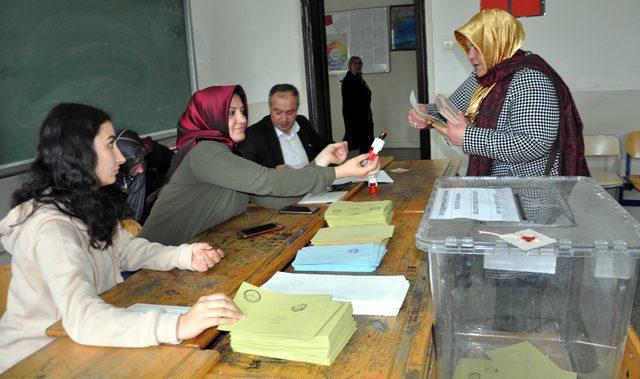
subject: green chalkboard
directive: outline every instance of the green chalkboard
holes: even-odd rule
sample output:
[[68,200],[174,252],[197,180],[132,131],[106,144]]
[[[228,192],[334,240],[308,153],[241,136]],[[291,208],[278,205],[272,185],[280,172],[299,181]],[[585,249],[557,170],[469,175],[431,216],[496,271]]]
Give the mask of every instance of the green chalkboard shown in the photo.
[[34,157],[38,130],[45,115],[52,106],[60,102],[81,102],[102,108],[111,115],[115,128],[130,128],[142,133],[173,129],[191,94],[183,0],[0,0],[0,165],[28,159]]

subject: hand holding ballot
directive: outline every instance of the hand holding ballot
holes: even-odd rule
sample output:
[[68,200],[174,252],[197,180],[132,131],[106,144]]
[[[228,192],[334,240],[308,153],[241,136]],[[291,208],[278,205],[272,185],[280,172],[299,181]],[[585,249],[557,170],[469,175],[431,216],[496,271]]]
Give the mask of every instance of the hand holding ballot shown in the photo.
[[444,126],[443,120],[440,120],[433,116],[429,115],[427,108],[425,104],[418,104],[413,90],[410,95],[410,103],[412,107],[408,113],[408,122],[409,126],[418,129],[423,129],[428,127],[434,123],[438,123],[443,126]]
[[441,94],[436,95],[435,105],[439,114],[446,119],[446,124],[434,116],[429,114],[426,105],[417,103],[413,90],[410,96],[410,102],[412,107],[408,112],[408,123],[410,127],[418,129],[423,129],[431,125],[440,133],[448,139],[450,143],[456,146],[461,146],[465,128],[470,124],[462,112],[445,96]]
[[221,325],[234,323],[240,319],[245,317],[244,313],[240,310],[232,300],[224,294],[220,293],[200,297],[196,303],[191,307],[187,313],[181,315],[178,320],[177,331],[177,339],[184,340],[196,337],[205,330],[212,327]]

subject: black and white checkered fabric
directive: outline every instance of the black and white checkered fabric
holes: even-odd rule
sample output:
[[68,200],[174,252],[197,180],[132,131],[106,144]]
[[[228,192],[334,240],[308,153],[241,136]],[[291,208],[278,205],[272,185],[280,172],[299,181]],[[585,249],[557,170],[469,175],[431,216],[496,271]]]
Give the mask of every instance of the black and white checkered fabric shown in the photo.
[[[550,79],[541,72],[526,68],[515,73],[510,84],[495,130],[469,127],[465,131],[462,148],[465,153],[493,158],[492,175],[497,176],[543,176],[546,165],[548,154],[556,138],[560,117],[556,92]],[[477,86],[477,79],[474,72],[450,97],[451,102],[464,112],[467,108],[472,94]],[[550,174],[557,175],[558,169],[558,158],[557,155]],[[431,114],[436,109],[430,103],[428,107]]]

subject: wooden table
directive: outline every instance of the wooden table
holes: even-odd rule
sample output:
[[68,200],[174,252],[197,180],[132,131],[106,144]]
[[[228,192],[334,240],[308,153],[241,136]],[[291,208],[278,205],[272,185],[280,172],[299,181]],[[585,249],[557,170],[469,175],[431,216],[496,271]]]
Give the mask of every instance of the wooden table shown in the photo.
[[394,234],[387,247],[389,251],[374,275],[404,275],[412,283],[398,317],[370,316],[355,316],[357,324],[357,331],[331,366],[325,366],[236,353],[232,352],[229,345],[229,336],[225,335],[215,341],[213,348],[220,352],[221,360],[210,370],[209,377],[283,377],[290,378],[323,377],[426,377],[431,359],[431,339],[432,317],[431,313],[427,256],[415,247],[415,234],[421,214],[396,214],[393,221],[395,228]]
[[[175,375],[197,377],[206,370],[213,376],[253,375],[282,376],[416,376],[425,377],[433,362],[430,346],[431,322],[427,257],[415,248],[415,234],[421,215],[417,210],[423,209],[435,175],[452,167],[447,161],[424,164],[409,161],[393,163],[398,167],[411,167],[414,173],[403,177],[398,174],[396,186],[415,185],[417,190],[406,192],[394,219],[396,230],[388,246],[389,251],[376,273],[386,275],[403,274],[412,283],[409,292],[398,317],[356,316],[358,330],[332,366],[328,367],[238,354],[229,351],[227,335],[219,335],[215,328],[180,346],[201,349],[211,345],[221,353],[221,361],[213,367],[218,358],[215,350],[202,351],[166,346],[136,349],[88,347],[77,344],[67,338],[59,338],[12,368],[7,374],[14,376],[101,376],[165,376]],[[321,211],[313,215],[280,215],[274,210],[250,206],[246,213],[196,237],[195,241],[206,241],[225,250],[226,258],[207,273],[174,270],[167,272],[143,270],[102,295],[106,302],[123,307],[140,302],[173,305],[191,305],[199,296],[221,291],[232,296],[243,280],[259,286],[292,261],[298,249],[304,246],[324,223]],[[286,226],[282,231],[244,240],[238,239],[236,231],[269,222],[277,222]],[[365,191],[361,184],[353,186],[347,196],[359,199]],[[50,328],[51,335],[65,335],[59,323]],[[382,184],[380,196],[394,197],[393,191],[387,195]],[[410,193],[421,193],[412,202]]]
[[[393,209],[395,214],[404,213],[415,213],[422,214],[429,198],[434,181],[437,177],[446,176],[457,169],[457,160],[445,160],[393,161],[384,169],[394,181],[394,183],[382,183],[378,185],[378,194],[373,199],[366,188],[362,189],[348,200],[354,201],[385,200],[393,200]],[[406,172],[392,172],[397,169],[406,169]]]
[[46,377],[57,378],[84,377],[88,378],[135,377],[161,378],[168,377],[188,378],[201,377],[207,373],[217,362],[220,354],[214,350],[181,349],[169,346],[157,346],[140,349],[83,346],[72,341],[67,337],[56,338],[56,339],[38,351],[0,375],[3,378],[42,378]]

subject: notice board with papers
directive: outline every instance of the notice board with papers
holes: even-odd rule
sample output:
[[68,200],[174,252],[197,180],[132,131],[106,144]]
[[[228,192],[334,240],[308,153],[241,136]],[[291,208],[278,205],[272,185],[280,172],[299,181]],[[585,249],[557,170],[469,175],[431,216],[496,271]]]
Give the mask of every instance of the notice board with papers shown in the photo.
[[337,75],[344,74],[348,69],[348,62],[350,57],[355,55],[361,57],[363,62],[363,73],[382,73],[390,71],[388,7],[384,7],[372,8],[327,13],[325,17],[327,48],[327,57],[330,75]]

